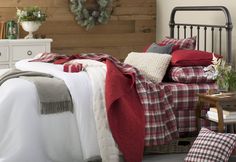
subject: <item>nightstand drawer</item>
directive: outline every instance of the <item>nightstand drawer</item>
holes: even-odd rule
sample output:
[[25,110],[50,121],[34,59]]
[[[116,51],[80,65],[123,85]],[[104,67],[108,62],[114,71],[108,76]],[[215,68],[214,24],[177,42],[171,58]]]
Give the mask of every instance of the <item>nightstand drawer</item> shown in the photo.
[[0,59],[1,63],[3,61],[9,61],[9,58],[8,47],[2,47],[4,46],[0,47]]
[[0,64],[0,69],[5,69],[10,68],[9,64]]
[[45,52],[46,51],[45,46],[37,45],[39,46],[36,45],[32,46],[13,46],[12,49],[12,57],[13,61],[19,61],[17,60],[32,58],[39,53]]

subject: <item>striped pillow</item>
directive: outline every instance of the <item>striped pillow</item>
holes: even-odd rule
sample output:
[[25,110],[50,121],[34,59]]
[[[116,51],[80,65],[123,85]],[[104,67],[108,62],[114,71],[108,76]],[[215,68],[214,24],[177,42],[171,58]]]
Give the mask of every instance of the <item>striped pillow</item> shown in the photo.
[[160,44],[165,44],[163,45],[171,44],[178,45],[179,47],[179,49],[185,49],[194,50],[196,46],[196,36],[192,37],[191,37],[183,39],[178,39],[166,37],[165,39],[160,42]]
[[216,133],[205,128],[202,128],[198,136],[194,142],[187,156],[184,161],[187,162],[226,162],[228,161],[231,154],[235,147],[236,141],[236,134],[222,133]]

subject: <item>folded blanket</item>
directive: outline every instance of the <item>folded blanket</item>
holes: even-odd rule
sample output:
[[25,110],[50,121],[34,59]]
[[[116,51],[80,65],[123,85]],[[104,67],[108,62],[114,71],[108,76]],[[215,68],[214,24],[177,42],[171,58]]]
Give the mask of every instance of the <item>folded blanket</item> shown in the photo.
[[18,78],[26,79],[27,80],[33,82],[37,90],[41,105],[40,110],[41,114],[46,114],[57,113],[66,111],[70,111],[73,112],[73,105],[72,101],[71,96],[68,89],[63,80],[58,79],[53,77],[53,76],[48,74],[30,71],[22,71],[15,69],[11,69],[0,77],[0,85],[2,84],[9,79]]
[[49,74],[37,72],[29,71],[23,71],[16,69],[11,69],[5,73],[4,74],[0,76],[0,85],[1,85],[6,81],[13,78],[19,78],[21,76],[39,76],[46,77],[50,77],[52,78],[53,76]]

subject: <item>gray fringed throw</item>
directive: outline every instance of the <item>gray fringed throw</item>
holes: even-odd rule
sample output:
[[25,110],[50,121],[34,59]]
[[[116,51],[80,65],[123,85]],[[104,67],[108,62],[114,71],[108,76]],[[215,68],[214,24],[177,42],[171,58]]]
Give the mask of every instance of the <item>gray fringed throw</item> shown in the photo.
[[41,114],[49,114],[62,112],[69,111],[73,112],[73,105],[72,101],[71,96],[68,89],[63,80],[55,78],[51,75],[43,73],[30,71],[22,71],[15,69],[11,69],[6,73],[1,76],[0,77],[0,85],[9,79],[16,78],[20,78],[33,82],[37,90],[41,105],[41,109],[40,110]]

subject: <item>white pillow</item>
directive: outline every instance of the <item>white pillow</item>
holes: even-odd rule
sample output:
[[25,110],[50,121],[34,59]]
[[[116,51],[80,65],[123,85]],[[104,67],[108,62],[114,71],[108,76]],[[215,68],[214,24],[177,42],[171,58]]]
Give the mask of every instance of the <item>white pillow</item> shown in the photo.
[[133,66],[139,70],[143,75],[152,81],[156,83],[157,83],[161,82],[165,74],[171,60],[171,55],[167,54],[149,53],[142,53],[133,52],[129,53],[124,62]]

